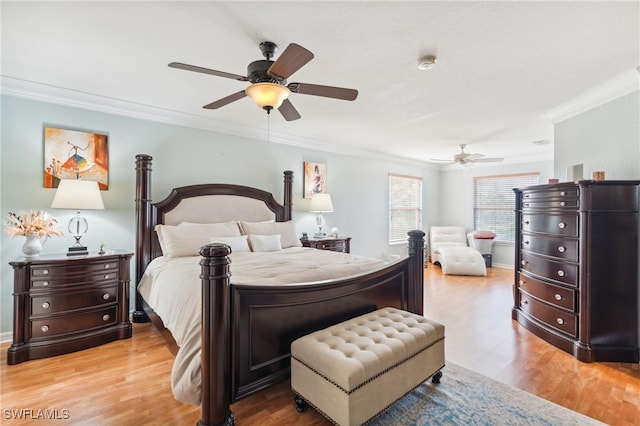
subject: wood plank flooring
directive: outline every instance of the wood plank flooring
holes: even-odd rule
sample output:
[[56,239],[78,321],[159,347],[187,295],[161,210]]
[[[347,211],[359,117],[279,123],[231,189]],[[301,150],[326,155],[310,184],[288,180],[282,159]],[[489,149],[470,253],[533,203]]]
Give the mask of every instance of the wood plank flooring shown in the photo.
[[[488,277],[459,277],[441,275],[439,267],[429,266],[425,271],[425,315],[446,325],[446,359],[450,361],[612,425],[640,425],[640,365],[617,363],[582,363],[538,338],[511,321],[511,290],[513,270],[491,267]],[[0,423],[8,425],[194,425],[200,417],[199,407],[182,404],[174,400],[171,392],[170,377],[173,357],[159,332],[151,324],[134,324],[134,338],[71,354],[9,366],[5,363],[8,344],[0,345]],[[296,412],[288,381],[232,404],[237,425],[330,425],[328,421],[311,409],[302,415]],[[46,410],[59,419],[46,421],[37,418],[40,410]],[[20,412],[28,418],[15,419]]]

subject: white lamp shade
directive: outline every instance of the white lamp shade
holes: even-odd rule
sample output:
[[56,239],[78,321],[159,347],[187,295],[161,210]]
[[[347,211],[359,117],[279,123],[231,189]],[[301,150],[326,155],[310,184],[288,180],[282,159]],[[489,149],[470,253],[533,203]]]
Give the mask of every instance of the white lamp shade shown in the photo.
[[76,210],[105,209],[99,186],[97,181],[74,179],[61,179],[50,208]]
[[268,107],[276,109],[280,107],[283,101],[288,98],[290,91],[287,87],[276,83],[261,82],[259,83],[255,83],[245,89],[245,93],[254,100],[257,105],[262,108]]
[[334,212],[333,207],[330,195],[331,194],[321,193],[319,194],[315,194],[312,196],[311,203],[310,212],[324,213],[325,212]]

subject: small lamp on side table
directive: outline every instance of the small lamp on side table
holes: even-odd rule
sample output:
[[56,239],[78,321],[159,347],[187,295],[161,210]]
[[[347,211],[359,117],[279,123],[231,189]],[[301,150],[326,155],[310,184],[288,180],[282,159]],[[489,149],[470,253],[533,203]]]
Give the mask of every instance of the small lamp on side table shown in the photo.
[[318,232],[314,236],[317,238],[326,237],[326,233],[323,232],[322,229],[326,222],[322,214],[323,213],[334,212],[333,207],[330,195],[325,193],[321,193],[312,195],[311,203],[310,212],[317,213],[316,222],[319,228]]
[[69,221],[68,230],[74,237],[76,241],[75,246],[69,247],[68,256],[79,255],[88,255],[87,247],[80,244],[80,239],[88,231],[88,223],[85,217],[80,214],[80,210],[95,209],[105,209],[98,183],[99,182],[79,179],[62,179],[59,184],[51,206],[51,208],[76,210],[76,215]]

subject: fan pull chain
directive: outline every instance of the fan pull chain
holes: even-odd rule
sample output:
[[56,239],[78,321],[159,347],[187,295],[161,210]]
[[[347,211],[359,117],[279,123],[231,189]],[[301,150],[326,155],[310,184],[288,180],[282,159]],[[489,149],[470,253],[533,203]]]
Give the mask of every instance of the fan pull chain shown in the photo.
[[267,142],[270,143],[270,114],[267,114]]

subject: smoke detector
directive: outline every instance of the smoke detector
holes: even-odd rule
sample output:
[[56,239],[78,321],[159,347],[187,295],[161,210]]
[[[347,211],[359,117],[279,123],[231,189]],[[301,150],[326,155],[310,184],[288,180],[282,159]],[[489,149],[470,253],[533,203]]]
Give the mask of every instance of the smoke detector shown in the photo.
[[436,57],[431,55],[429,55],[421,58],[418,63],[418,69],[423,70],[428,70],[432,68],[433,68],[436,62]]

